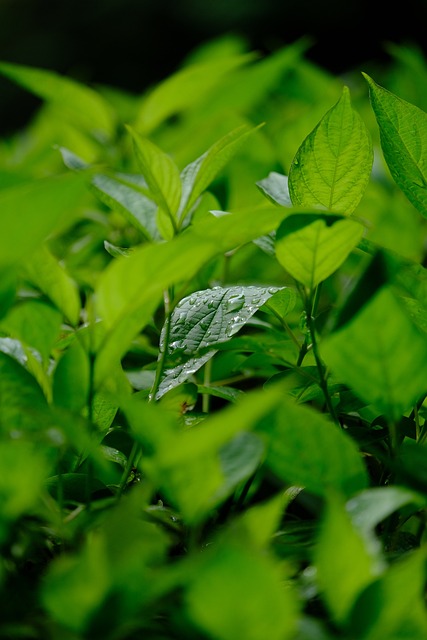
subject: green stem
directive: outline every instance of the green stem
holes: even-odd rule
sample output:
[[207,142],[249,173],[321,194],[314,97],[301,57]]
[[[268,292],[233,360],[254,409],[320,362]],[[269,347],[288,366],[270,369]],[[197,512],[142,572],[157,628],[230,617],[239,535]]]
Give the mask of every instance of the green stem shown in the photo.
[[335,409],[332,402],[327,383],[327,373],[320,356],[316,334],[315,319],[313,315],[313,311],[316,307],[318,302],[318,294],[316,290],[313,296],[307,296],[306,301],[307,325],[309,331],[312,344],[313,353],[315,360],[319,376],[319,383],[323,393],[328,411],[338,426],[341,426],[337,417]]
[[163,342],[160,346],[160,351],[157,363],[154,382],[149,394],[149,402],[155,402],[156,396],[164,369],[170,337],[170,331],[171,327],[170,324],[172,310],[171,307],[171,300],[172,296],[170,290],[164,292],[164,302],[165,318],[163,332]]
[[[210,386],[211,381],[212,367],[212,358],[205,364],[204,371],[204,378],[203,383],[206,387]],[[210,403],[210,394],[206,393],[208,394],[203,394],[202,401],[202,413],[209,413]]]
[[127,463],[122,475],[118,490],[116,495],[117,499],[120,499],[127,484],[128,479],[132,469],[135,465],[135,462],[140,452],[140,446],[138,442],[134,441],[132,449],[128,458]]

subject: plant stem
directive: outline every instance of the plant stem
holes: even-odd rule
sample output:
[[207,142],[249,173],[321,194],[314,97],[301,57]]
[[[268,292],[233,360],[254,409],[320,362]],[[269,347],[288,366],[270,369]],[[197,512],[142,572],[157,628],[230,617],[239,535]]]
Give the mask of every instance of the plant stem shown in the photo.
[[[212,358],[204,365],[204,378],[203,382],[204,386],[210,386],[212,369]],[[210,403],[210,394],[203,394],[202,403],[202,413],[209,413]]]
[[165,290],[163,295],[164,299],[164,305],[165,317],[163,329],[163,341],[160,345],[160,351],[157,363],[154,381],[148,397],[149,402],[153,402],[156,398],[156,396],[164,369],[170,336],[170,322],[172,310],[171,309],[171,290]]
[[128,479],[132,469],[135,465],[136,458],[139,454],[140,450],[140,444],[136,441],[134,441],[131,452],[130,452],[125,469],[124,469],[116,496],[119,500],[127,484]]
[[311,339],[313,352],[319,376],[319,383],[324,395],[327,408],[331,416],[339,427],[341,426],[337,417],[335,409],[332,402],[327,383],[327,375],[326,370],[320,357],[316,333],[315,320],[313,313],[317,306],[319,297],[318,291],[314,290],[314,295],[306,297],[306,303],[307,325]]

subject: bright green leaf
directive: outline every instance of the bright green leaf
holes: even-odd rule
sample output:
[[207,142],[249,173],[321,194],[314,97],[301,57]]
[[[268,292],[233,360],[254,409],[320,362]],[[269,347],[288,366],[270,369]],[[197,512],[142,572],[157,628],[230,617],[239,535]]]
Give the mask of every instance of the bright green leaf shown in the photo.
[[0,467],[2,471],[0,478],[1,513],[0,520],[13,520],[21,516],[35,505],[41,494],[45,480],[50,471],[50,465],[47,457],[41,448],[24,441],[5,441],[0,448]]
[[49,304],[40,300],[34,299],[22,300],[19,304],[14,305],[5,318],[1,323],[2,329],[28,346],[37,350],[42,357],[46,365],[51,351],[58,337],[61,327],[62,317],[59,311]]
[[392,420],[398,420],[427,390],[427,340],[407,314],[403,305],[388,287],[384,285],[349,322],[323,340],[320,346],[322,357],[335,376],[351,387],[356,394],[378,411]]
[[45,418],[48,408],[46,399],[40,386],[29,372],[11,356],[0,352],[0,402],[2,409],[0,416],[0,431],[4,433],[34,431],[45,427]]
[[396,183],[414,206],[425,218],[427,215],[427,114],[416,106],[403,100],[379,85],[371,78],[367,74],[363,74],[369,85],[371,102],[380,131],[380,137],[382,150],[391,174]]
[[156,216],[157,206],[152,200],[147,197],[148,187],[144,180],[139,176],[132,176],[121,174],[116,174],[112,176],[98,174],[93,177],[90,187],[97,197],[97,198],[111,209],[120,212],[130,224],[134,226],[146,236],[150,239],[159,239],[159,234],[156,225]]
[[182,186],[179,171],[172,158],[161,150],[151,141],[143,138],[135,131],[130,127],[127,128],[133,139],[134,149],[139,166],[143,176],[147,184],[151,196],[158,206],[169,218],[172,223],[176,223],[177,214],[180,202]]
[[186,592],[186,598],[189,614],[193,619],[209,636],[218,640],[235,640],[240,637],[250,640],[290,640],[295,637],[297,606],[296,595],[289,585],[283,584],[283,576],[279,566],[275,564],[268,556],[256,553],[237,545],[223,545],[207,555],[199,567]]
[[41,597],[43,606],[52,618],[69,630],[82,633],[105,597],[111,584],[111,577],[108,565],[104,538],[98,533],[93,533],[87,537],[82,551],[77,555],[64,555],[51,564],[42,586]]
[[89,394],[90,367],[88,357],[79,339],[77,334],[72,343],[61,356],[55,368],[53,378],[53,400],[56,405],[78,412],[87,406]]
[[257,429],[265,433],[269,440],[266,457],[266,464],[275,474],[285,482],[303,487],[317,495],[325,496],[333,489],[349,496],[367,487],[367,475],[357,447],[350,438],[325,416],[312,408],[297,403],[290,397],[285,399],[257,425]]
[[257,127],[251,127],[248,125],[243,125],[229,133],[215,143],[199,158],[184,168],[181,174],[182,186],[182,195],[178,219],[182,220],[201,195],[225,166],[238,151],[249,136],[259,129],[261,125]]
[[58,310],[62,312],[68,322],[74,326],[78,324],[80,317],[81,304],[79,291],[76,283],[70,276],[60,262],[53,255],[45,245],[33,254],[29,260],[25,263],[25,277],[51,300]]
[[53,232],[59,229],[71,215],[76,217],[76,210],[81,203],[86,192],[85,183],[87,178],[82,174],[71,173],[63,175],[44,178],[11,188],[5,189],[0,192],[0,223],[2,231],[0,235],[0,266],[16,263],[29,256]]
[[63,113],[77,128],[82,128],[97,137],[111,137],[114,130],[114,113],[108,103],[93,89],[74,80],[49,70],[5,62],[1,62],[0,67],[0,73],[39,97],[51,103]]
[[338,499],[329,498],[325,508],[314,552],[314,561],[317,571],[317,581],[322,596],[335,620],[341,624],[345,621],[357,597],[366,586],[372,582],[380,570],[377,559],[372,556],[361,533],[356,529],[342,503]]
[[179,70],[162,82],[157,84],[142,100],[135,123],[135,128],[145,135],[155,128],[167,118],[193,107],[199,101],[207,97],[230,71],[244,65],[253,58],[254,54],[244,54],[192,65]]
[[353,610],[351,620],[352,634],[361,640],[381,640],[388,638],[395,640],[403,640],[412,639],[421,640],[427,636],[427,616],[425,606],[425,577],[426,547],[424,547],[405,556],[390,566],[387,572],[367,587],[358,600]]
[[297,280],[311,290],[338,269],[357,245],[363,235],[364,229],[362,225],[355,220],[336,215],[308,214],[294,214],[285,219],[277,230],[276,239],[276,256],[282,266]]
[[[172,313],[170,320],[170,341],[164,346],[165,327],[161,336],[161,346],[166,349],[166,367],[156,397],[161,397],[164,393],[182,382],[201,367],[215,352],[215,345],[226,341],[239,331],[265,302],[281,288],[275,287],[240,286],[222,288],[218,286],[207,290],[195,292],[180,301]],[[210,353],[203,353],[197,356],[198,352],[211,348]]]
[[304,141],[296,154],[289,171],[289,190],[293,205],[322,208],[330,211],[349,215],[355,210],[363,195],[369,180],[373,161],[372,142],[366,126],[351,104],[349,88],[344,87],[340,100],[326,114]]

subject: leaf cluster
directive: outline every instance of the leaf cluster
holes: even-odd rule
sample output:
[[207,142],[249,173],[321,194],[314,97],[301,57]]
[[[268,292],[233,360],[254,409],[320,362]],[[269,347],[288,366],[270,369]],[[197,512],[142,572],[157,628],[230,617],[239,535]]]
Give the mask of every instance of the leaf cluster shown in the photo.
[[0,637],[51,640],[173,640],[333,640],[422,639],[426,637],[427,379],[426,263],[427,217],[427,96],[418,89],[427,78],[427,62],[417,50],[391,46],[389,69],[334,78],[305,58],[309,43],[299,40],[263,58],[239,41],[222,38],[202,46],[171,76],[137,96],[108,86],[90,87],[50,71],[1,62],[0,73],[40,98],[42,104],[27,128],[0,142],[0,591]]

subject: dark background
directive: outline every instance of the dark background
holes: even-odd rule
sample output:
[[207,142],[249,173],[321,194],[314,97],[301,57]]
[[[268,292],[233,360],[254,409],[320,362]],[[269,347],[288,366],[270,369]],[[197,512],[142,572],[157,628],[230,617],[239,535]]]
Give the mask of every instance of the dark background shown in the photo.
[[[0,60],[43,67],[67,74],[84,82],[107,84],[139,93],[176,69],[187,54],[199,44],[222,34],[235,33],[245,36],[251,48],[267,53],[305,36],[311,36],[313,43],[307,57],[336,75],[354,69],[362,69],[365,62],[387,60],[385,43],[416,44],[427,54],[427,0],[406,0],[402,5],[379,4],[372,0],[327,1],[303,0],[217,0],[213,2],[196,0],[0,0]],[[0,133],[8,133],[24,125],[37,105],[37,100],[0,77]]]

